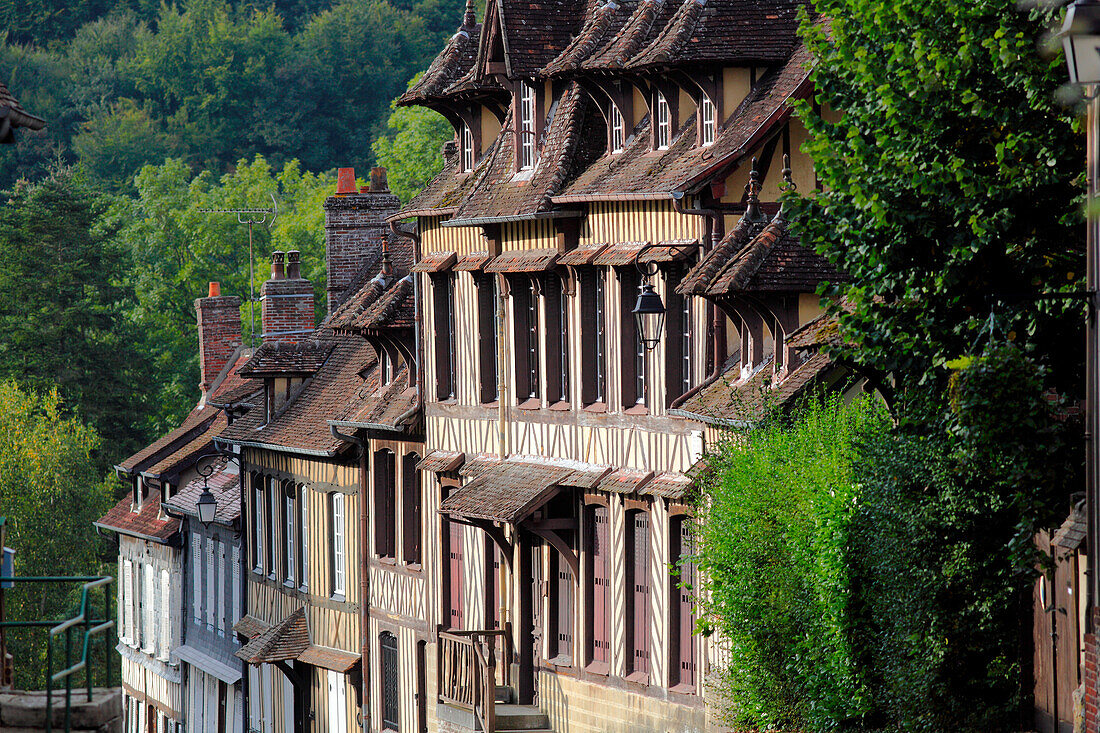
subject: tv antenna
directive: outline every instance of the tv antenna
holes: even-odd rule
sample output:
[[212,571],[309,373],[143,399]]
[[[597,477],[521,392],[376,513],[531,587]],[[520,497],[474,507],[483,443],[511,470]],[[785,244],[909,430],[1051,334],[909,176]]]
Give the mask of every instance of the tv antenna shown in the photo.
[[249,283],[250,349],[255,347],[255,335],[254,304],[256,300],[254,290],[253,226],[266,224],[268,228],[272,226],[278,214],[276,200],[273,194],[269,194],[273,206],[268,209],[255,208],[249,209],[197,209],[201,213],[235,214],[239,224],[248,225],[249,249]]

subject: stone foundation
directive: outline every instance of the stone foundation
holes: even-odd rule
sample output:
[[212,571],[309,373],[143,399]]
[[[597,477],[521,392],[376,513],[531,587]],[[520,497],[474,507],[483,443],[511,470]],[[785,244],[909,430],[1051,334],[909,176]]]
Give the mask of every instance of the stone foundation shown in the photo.
[[[123,733],[122,695],[120,688],[94,688],[92,702],[87,702],[86,691],[73,690],[71,718],[73,733]],[[11,691],[0,694],[0,730],[4,733],[20,733],[45,730],[46,717],[46,693],[39,691]],[[54,730],[64,730],[65,710],[65,695],[63,690],[54,693],[52,703],[52,724]]]

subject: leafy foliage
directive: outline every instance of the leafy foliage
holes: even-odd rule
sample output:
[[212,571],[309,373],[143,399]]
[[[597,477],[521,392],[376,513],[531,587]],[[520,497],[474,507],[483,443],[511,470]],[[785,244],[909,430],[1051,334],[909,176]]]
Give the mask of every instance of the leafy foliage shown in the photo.
[[[92,525],[112,504],[108,481],[102,481],[94,454],[102,442],[94,430],[76,418],[67,416],[56,390],[38,393],[6,380],[0,383],[0,506],[9,523],[7,544],[17,550],[16,573],[23,576],[85,575],[103,571],[101,557],[108,550]],[[76,602],[75,586],[18,585],[4,593],[8,620],[59,620],[69,617]],[[17,685],[25,689],[42,689],[46,659],[43,633],[17,631],[8,633],[9,648],[17,660]]]
[[98,224],[107,203],[69,169],[58,169],[42,182],[20,186],[0,208],[0,291],[9,295],[0,302],[0,379],[15,379],[42,391],[56,385],[65,399],[108,440],[107,460],[117,459],[139,446],[146,435],[134,428],[134,417],[144,411],[149,385],[141,335],[129,315],[137,300],[126,281],[131,261],[128,253],[117,244],[110,228]]
[[803,103],[799,112],[810,133],[804,149],[812,158],[823,190],[800,192],[789,203],[802,238],[850,274],[851,284],[833,284],[826,292],[847,297],[852,312],[841,314],[842,329],[852,344],[847,355],[865,368],[896,376],[901,391],[944,374],[933,368],[970,350],[993,309],[1001,327],[1043,358],[1066,368],[1055,376],[1067,383],[1074,379],[1078,339],[1066,336],[1081,326],[1077,306],[1038,304],[1027,298],[1043,291],[1075,288],[1084,271],[1083,248],[1067,247],[1076,237],[1082,189],[1078,182],[1084,163],[1084,137],[1074,132],[1072,112],[1056,105],[1055,92],[1066,76],[1061,59],[1041,56],[1037,43],[1058,12],[1046,3],[1024,11],[1008,0],[950,0],[933,4],[910,0],[816,0],[815,7],[830,22],[805,26],[804,33],[816,63],[812,75],[820,108]]
[[810,403],[793,423],[770,422],[724,442],[710,459],[701,486],[698,523],[701,582],[700,596],[724,643],[728,644],[730,661],[721,686],[731,720],[739,729],[830,730],[869,711],[870,698],[852,642],[854,582],[848,547],[859,490],[855,478],[858,442],[865,432],[885,432],[889,423],[879,402],[865,399],[846,405],[835,399]]
[[[454,137],[454,130],[448,121],[437,113],[424,107],[398,107],[395,100],[392,104],[386,134],[377,137],[373,144],[373,150],[379,164],[387,168],[391,189],[405,202],[422,189],[443,169],[443,158],[440,152],[443,144]],[[417,74],[408,84],[409,89],[419,80],[421,74]]]

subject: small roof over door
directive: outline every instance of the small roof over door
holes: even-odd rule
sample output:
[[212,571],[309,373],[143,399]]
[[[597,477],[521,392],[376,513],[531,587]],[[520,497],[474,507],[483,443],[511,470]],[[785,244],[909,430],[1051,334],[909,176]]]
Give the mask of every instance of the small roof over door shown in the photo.
[[515,524],[525,519],[552,498],[558,490],[558,484],[574,472],[574,467],[557,465],[534,458],[512,458],[488,468],[444,500],[439,508],[442,513],[473,519],[496,521]]

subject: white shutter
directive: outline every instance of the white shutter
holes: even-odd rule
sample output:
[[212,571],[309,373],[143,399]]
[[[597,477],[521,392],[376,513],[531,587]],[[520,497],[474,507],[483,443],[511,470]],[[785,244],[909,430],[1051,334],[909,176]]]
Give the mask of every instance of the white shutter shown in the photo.
[[124,561],[123,584],[123,600],[120,608],[120,612],[123,620],[122,625],[122,635],[123,639],[128,645],[132,643],[132,637],[133,602],[134,598],[133,589],[133,583],[132,562],[129,558]]
[[225,579],[225,552],[224,543],[216,540],[215,545],[216,580],[215,591],[217,598],[217,618],[216,620],[218,635],[224,637],[226,630],[226,615],[225,602],[226,598]]
[[124,642],[126,634],[125,627],[125,566],[124,559],[120,556],[118,560],[117,585],[117,596],[116,605],[117,613],[116,632],[120,640]]
[[241,555],[241,549],[239,543],[232,546],[232,604],[229,622],[229,626],[234,625],[242,617],[241,598],[240,567]]
[[201,607],[202,599],[200,591],[201,587],[201,547],[202,537],[197,533],[192,533],[192,556],[191,560],[192,570],[191,574],[192,580],[192,596],[193,618],[195,624],[202,624]]
[[170,654],[172,637],[171,632],[172,605],[171,600],[171,588],[170,575],[168,569],[161,569],[161,629],[161,659],[168,660]]
[[213,631],[215,627],[215,612],[214,591],[215,587],[214,576],[215,552],[215,541],[208,538],[206,550],[204,580],[206,590],[205,597],[205,614],[207,629]]
[[257,731],[261,730],[261,725],[260,704],[261,700],[260,677],[259,671],[257,667],[252,665],[248,665],[249,694],[248,703],[248,707],[249,727],[250,731]]
[[300,585],[303,590],[308,590],[309,582],[309,551],[310,547],[309,538],[309,526],[308,519],[310,491],[303,485],[300,490],[301,492],[301,525],[300,529],[301,541],[301,581]]
[[151,563],[146,563],[144,567],[143,612],[142,650],[148,653],[154,653],[156,644],[156,620],[154,612],[155,606],[155,585],[153,568]]

